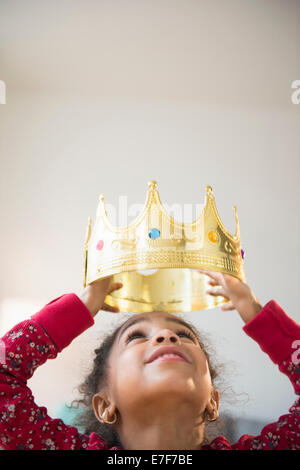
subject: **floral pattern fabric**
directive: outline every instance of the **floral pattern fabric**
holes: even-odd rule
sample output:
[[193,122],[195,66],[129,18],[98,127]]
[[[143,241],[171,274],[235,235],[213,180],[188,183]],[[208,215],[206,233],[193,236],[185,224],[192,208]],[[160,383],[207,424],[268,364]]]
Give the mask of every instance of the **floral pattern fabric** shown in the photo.
[[[5,361],[0,363],[0,447],[9,450],[116,450],[123,449],[117,446],[109,448],[105,440],[95,433],[89,435],[79,433],[76,427],[66,424],[60,419],[54,419],[49,416],[45,407],[38,406],[27,383],[37,368],[50,359],[55,359],[60,351],[66,347],[75,337],[94,324],[94,320],[89,311],[76,294],[71,293],[63,295],[52,301],[28,319],[19,323],[2,337],[0,345],[5,348]],[[283,310],[275,300],[270,300],[254,318],[243,327],[244,332],[259,343],[260,347],[290,380],[294,388],[296,395],[300,395],[300,366],[297,362],[293,343],[300,338],[300,327]],[[280,416],[278,420],[264,427],[258,436],[244,435],[234,444],[230,444],[224,436],[219,436],[209,444],[202,446],[203,450],[251,450],[300,449],[300,398],[298,398],[285,415]]]

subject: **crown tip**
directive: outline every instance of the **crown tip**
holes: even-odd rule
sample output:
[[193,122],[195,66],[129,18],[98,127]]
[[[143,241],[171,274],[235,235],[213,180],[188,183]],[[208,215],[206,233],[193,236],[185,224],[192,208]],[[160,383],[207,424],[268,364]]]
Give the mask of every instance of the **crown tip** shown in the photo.
[[208,194],[212,194],[213,192],[213,190],[211,186],[207,185],[206,188],[207,195]]
[[104,195],[102,192],[99,197],[99,201],[103,202],[104,200]]
[[157,182],[154,180],[150,180],[148,183],[148,187],[151,189],[156,189],[157,187]]

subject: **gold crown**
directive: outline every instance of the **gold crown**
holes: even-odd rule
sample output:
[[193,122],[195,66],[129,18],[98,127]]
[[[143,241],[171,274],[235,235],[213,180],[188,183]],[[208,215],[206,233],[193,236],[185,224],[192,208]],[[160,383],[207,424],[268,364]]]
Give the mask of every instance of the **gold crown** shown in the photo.
[[[139,216],[127,226],[118,227],[112,226],[108,219],[104,201],[104,195],[100,194],[95,225],[91,232],[91,217],[89,217],[84,250],[84,287],[98,279],[112,276],[111,282],[123,282],[123,287],[106,296],[105,302],[114,307],[119,307],[120,311],[138,313],[157,311],[174,312],[184,312],[212,308],[229,301],[222,296],[212,296],[206,293],[209,277],[197,271],[199,269],[217,271],[231,275],[245,282],[246,280],[243,264],[244,253],[240,245],[240,232],[236,206],[234,206],[236,225],[236,235],[229,234],[222,222],[217,211],[211,186],[206,186],[206,200],[201,215],[191,223],[178,222],[167,213],[161,202],[156,181],[150,181],[145,204]],[[137,271],[157,269],[157,271],[149,275]]]

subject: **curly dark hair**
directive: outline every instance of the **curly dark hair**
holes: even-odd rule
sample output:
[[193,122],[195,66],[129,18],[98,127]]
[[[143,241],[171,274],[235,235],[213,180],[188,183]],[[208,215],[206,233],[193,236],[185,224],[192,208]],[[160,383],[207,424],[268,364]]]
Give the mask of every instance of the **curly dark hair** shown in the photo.
[[[106,334],[100,346],[94,350],[95,355],[93,361],[93,365],[85,379],[77,388],[82,398],[73,400],[70,406],[66,405],[69,409],[80,409],[73,420],[73,424],[81,428],[84,434],[96,433],[107,442],[109,447],[118,446],[124,448],[115,429],[110,425],[99,421],[95,415],[92,403],[93,396],[107,384],[108,376],[108,359],[113,345],[118,333],[123,325],[128,319],[128,318],[113,331]],[[207,334],[205,334],[205,340],[195,326],[181,316],[185,322],[186,326],[193,331],[197,338],[200,346],[205,354],[209,368],[213,386],[219,388],[218,382],[221,376],[220,372],[224,370],[224,365],[215,361],[216,354],[210,343],[207,342]],[[206,423],[204,437],[202,445],[210,442],[217,430],[218,434],[224,426],[223,420],[219,418],[216,422]],[[206,420],[206,414],[202,419]]]

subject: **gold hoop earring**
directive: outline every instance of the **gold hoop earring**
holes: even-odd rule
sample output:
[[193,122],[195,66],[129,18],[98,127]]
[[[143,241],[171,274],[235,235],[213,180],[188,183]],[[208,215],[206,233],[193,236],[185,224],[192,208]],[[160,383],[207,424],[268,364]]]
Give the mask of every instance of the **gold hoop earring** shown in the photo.
[[104,423],[109,424],[114,424],[117,420],[117,416],[115,412],[114,414],[115,416],[113,420],[111,421],[109,421],[106,419],[108,415],[108,409],[105,409],[105,410],[101,416],[102,419]]

